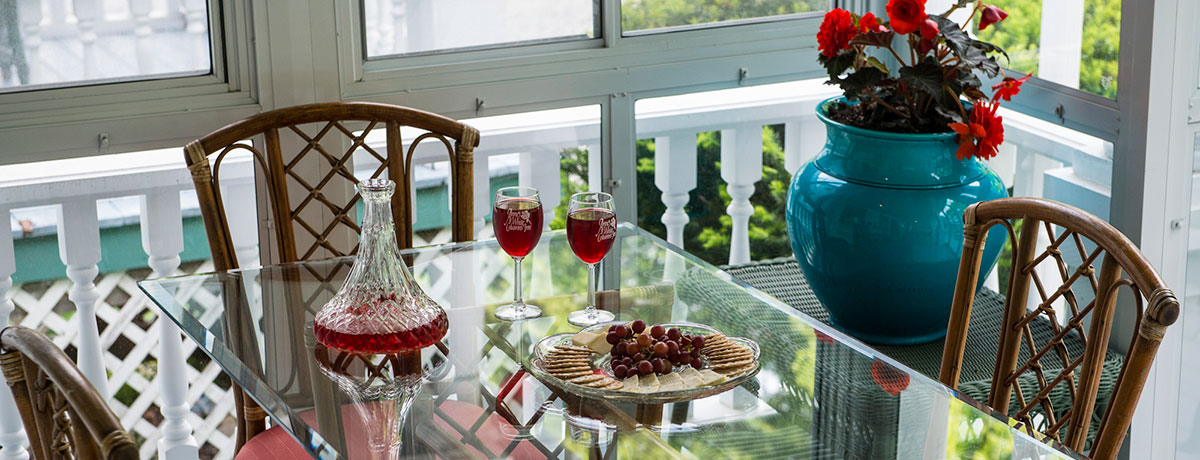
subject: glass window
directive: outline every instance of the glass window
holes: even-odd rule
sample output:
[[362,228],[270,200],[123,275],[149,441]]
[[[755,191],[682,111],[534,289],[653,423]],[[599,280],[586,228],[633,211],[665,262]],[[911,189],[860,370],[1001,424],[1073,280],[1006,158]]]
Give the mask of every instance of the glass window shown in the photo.
[[363,12],[366,50],[368,58],[478,48],[486,48],[595,38],[600,36],[599,15],[599,0],[363,0]]
[[86,2],[40,1],[0,1],[0,93],[56,87],[208,74],[212,72],[212,55],[207,2],[135,1],[109,0]]
[[762,18],[782,15],[829,10],[831,4],[831,0],[763,0],[732,2],[725,0],[621,0],[621,16],[622,30],[628,32],[709,24],[729,21]]
[[1007,19],[979,32],[980,38],[998,45],[1007,51],[1011,60],[1006,67],[1025,73],[1031,73],[1043,79],[1110,98],[1116,99],[1121,7],[1121,0],[1045,1],[1011,0],[993,0],[988,3],[998,6],[1008,13]]

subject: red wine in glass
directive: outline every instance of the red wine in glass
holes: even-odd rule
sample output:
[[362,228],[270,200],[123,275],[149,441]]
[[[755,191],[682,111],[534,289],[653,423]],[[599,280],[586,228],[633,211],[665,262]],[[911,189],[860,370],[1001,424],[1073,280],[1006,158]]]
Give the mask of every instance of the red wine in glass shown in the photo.
[[521,265],[522,261],[538,243],[543,231],[543,209],[537,189],[530,187],[503,187],[497,191],[494,203],[492,219],[493,228],[497,241],[501,247],[514,261],[514,298],[513,303],[499,307],[493,312],[498,319],[512,321],[535,318],[541,315],[541,309],[534,305],[526,304],[522,298],[521,285],[522,278]]
[[588,265],[588,288],[587,305],[585,309],[568,314],[568,323],[576,326],[585,327],[614,319],[615,315],[611,312],[597,309],[595,303],[595,295],[598,264],[611,249],[616,239],[617,225],[612,195],[602,192],[581,192],[573,195],[569,200],[567,222],[567,239],[575,255]]
[[584,208],[569,213],[567,220],[567,231],[568,241],[575,255],[582,261],[588,264],[595,264],[604,258],[611,248],[615,239],[616,231],[616,217],[614,212],[606,209]]
[[493,212],[493,228],[499,245],[512,257],[524,257],[535,247],[543,232],[543,212],[541,202],[532,199],[520,198],[511,198],[496,202]]

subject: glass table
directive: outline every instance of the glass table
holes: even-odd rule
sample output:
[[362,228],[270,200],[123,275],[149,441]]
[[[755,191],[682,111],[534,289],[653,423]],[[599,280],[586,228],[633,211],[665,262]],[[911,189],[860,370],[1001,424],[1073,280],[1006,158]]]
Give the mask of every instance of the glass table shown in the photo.
[[642,319],[651,324],[680,320],[707,324],[729,335],[753,339],[760,345],[762,370],[747,382],[724,393],[684,403],[644,406],[585,399],[547,387],[522,369],[535,342],[546,335],[576,330],[565,321],[566,314],[584,306],[586,267],[572,254],[563,231],[547,232],[525,264],[526,297],[545,310],[541,318],[510,323],[494,319],[491,310],[511,299],[512,261],[493,240],[424,247],[405,251],[405,257],[422,288],[447,310],[451,328],[440,346],[425,349],[419,358],[345,355],[326,350],[314,341],[310,327],[315,312],[334,294],[351,267],[351,258],[149,280],[139,284],[158,306],[263,408],[273,423],[285,430],[314,458],[508,458],[971,458],[1079,458],[1063,447],[1044,443],[1013,427],[1008,419],[770,297],[637,227],[622,223],[615,246],[602,265],[599,304],[623,320]]

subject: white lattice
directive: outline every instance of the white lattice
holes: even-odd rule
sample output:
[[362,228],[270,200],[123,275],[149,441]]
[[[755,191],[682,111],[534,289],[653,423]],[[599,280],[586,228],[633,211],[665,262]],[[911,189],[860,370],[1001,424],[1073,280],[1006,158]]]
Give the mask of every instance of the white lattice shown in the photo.
[[[110,407],[139,443],[142,458],[155,458],[161,432],[158,425],[162,420],[158,407],[160,388],[156,379],[159,336],[157,310],[135,284],[149,271],[112,272],[101,275],[96,283],[101,299],[97,307],[97,318],[105,325],[100,338],[104,349],[105,368],[110,372],[109,382],[111,391],[117,392],[108,399]],[[188,417],[200,445],[210,444],[202,452],[202,458],[229,459],[233,456],[234,399],[232,393],[213,383],[221,374],[219,367],[204,357],[201,370],[187,365],[187,380],[191,384],[188,400],[193,408]],[[71,283],[66,278],[52,281],[15,285],[9,293],[15,305],[14,323],[46,332],[59,347],[78,347],[76,324],[69,319],[76,311],[66,298]],[[183,355],[202,357],[194,342],[184,340]],[[198,302],[215,302],[219,300],[207,291],[198,291],[192,297]],[[211,261],[191,266],[190,272],[207,272],[212,270]]]

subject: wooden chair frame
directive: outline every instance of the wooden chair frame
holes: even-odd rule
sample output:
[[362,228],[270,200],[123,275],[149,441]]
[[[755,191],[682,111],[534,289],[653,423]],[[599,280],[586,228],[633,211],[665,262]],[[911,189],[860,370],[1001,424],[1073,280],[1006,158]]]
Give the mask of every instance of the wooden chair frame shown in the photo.
[[108,406],[67,355],[45,336],[33,330],[18,326],[11,326],[0,331],[0,361],[5,379],[12,393],[36,459],[62,458],[134,460],[139,458],[138,448]]
[[[1093,458],[1114,459],[1128,430],[1140,392],[1167,327],[1179,317],[1179,301],[1135,245],[1105,221],[1076,208],[1047,200],[1032,198],[1007,198],[973,204],[964,213],[964,242],[939,378],[953,389],[958,386],[969,321],[987,233],[995,224],[1005,226],[1013,246],[1013,262],[988,406],[1008,416],[1012,392],[1016,392],[1019,411],[1013,417],[1031,433],[1035,433],[1030,410],[1043,410],[1047,428],[1038,434],[1050,437],[1079,452],[1084,449],[1100,381],[1100,371],[1107,351],[1119,287],[1126,286],[1133,292],[1137,306],[1135,331],[1110,401],[1104,412],[1090,454]],[[1028,324],[1039,315],[1047,316],[1057,335],[1041,348],[1034,343]],[[1072,406],[1057,421],[1048,396],[1050,390],[1064,383],[1072,396]],[[1034,269],[1040,262],[1054,263],[1063,284],[1052,290],[1045,286]],[[1016,379],[1027,372],[1035,373],[1040,392],[1027,401]],[[1096,294],[1093,302],[1080,306],[1071,285],[1085,280]],[[1062,338],[1075,333],[1084,342],[1085,352],[1073,360],[1068,354]],[[1041,358],[1061,358],[1063,369],[1048,381],[1042,371]],[[1063,248],[1073,246],[1082,261],[1072,274],[1061,255]],[[1060,299],[1071,309],[1065,327],[1060,328],[1052,303]],[[1045,229],[1051,242],[1044,252],[1036,253],[1038,232]],[[1025,310],[1031,287],[1042,298],[1037,309]],[[1022,342],[1028,347],[1029,359],[1019,366]],[[1104,253],[1098,279],[1092,265]],[[1084,237],[1096,245],[1095,250],[1087,251]],[[1021,221],[1019,238],[1011,222]],[[1053,235],[1055,226],[1063,230],[1061,235]],[[1085,336],[1083,323],[1091,315]]]
[[[348,166],[355,151],[362,150],[380,160],[380,165],[369,178],[386,177],[397,184],[391,210],[398,223],[396,237],[400,248],[412,247],[412,226],[404,224],[412,213],[411,173],[414,153],[420,143],[428,140],[447,148],[452,180],[452,237],[455,242],[470,241],[474,234],[473,171],[473,152],[479,141],[479,132],[473,127],[436,114],[392,105],[361,102],[334,102],[296,106],[261,113],[228,125],[186,145],[183,153],[195,184],[215,269],[221,271],[239,268],[220,189],[220,168],[227,155],[238,149],[247,150],[263,173],[275,244],[281,263],[304,261],[324,256],[321,249],[334,256],[352,255],[358,246],[344,252],[326,239],[340,225],[360,234],[355,213],[360,197],[356,194],[346,203],[333,203],[321,190],[338,176],[357,184],[360,180]],[[251,437],[265,429],[265,412],[235,385],[234,390],[239,421],[236,444],[239,449]],[[331,168],[315,184],[294,170],[301,160],[314,154]],[[323,205],[334,217],[321,229],[308,223],[299,213],[306,207]],[[292,132],[306,144],[293,158],[284,158],[280,137],[280,131]],[[343,153],[331,152],[321,143],[327,135],[340,133],[350,140],[350,148]],[[386,132],[386,151],[382,155],[366,143],[367,134],[380,125]],[[289,182],[297,184],[307,192],[307,196],[294,205],[290,202]],[[406,151],[401,134],[402,125],[427,131],[411,139]],[[315,241],[307,248],[297,248],[296,228],[311,234]],[[357,135],[342,123],[365,123],[365,129]],[[300,126],[324,123],[315,134],[306,133]],[[244,141],[261,136],[265,152]]]

